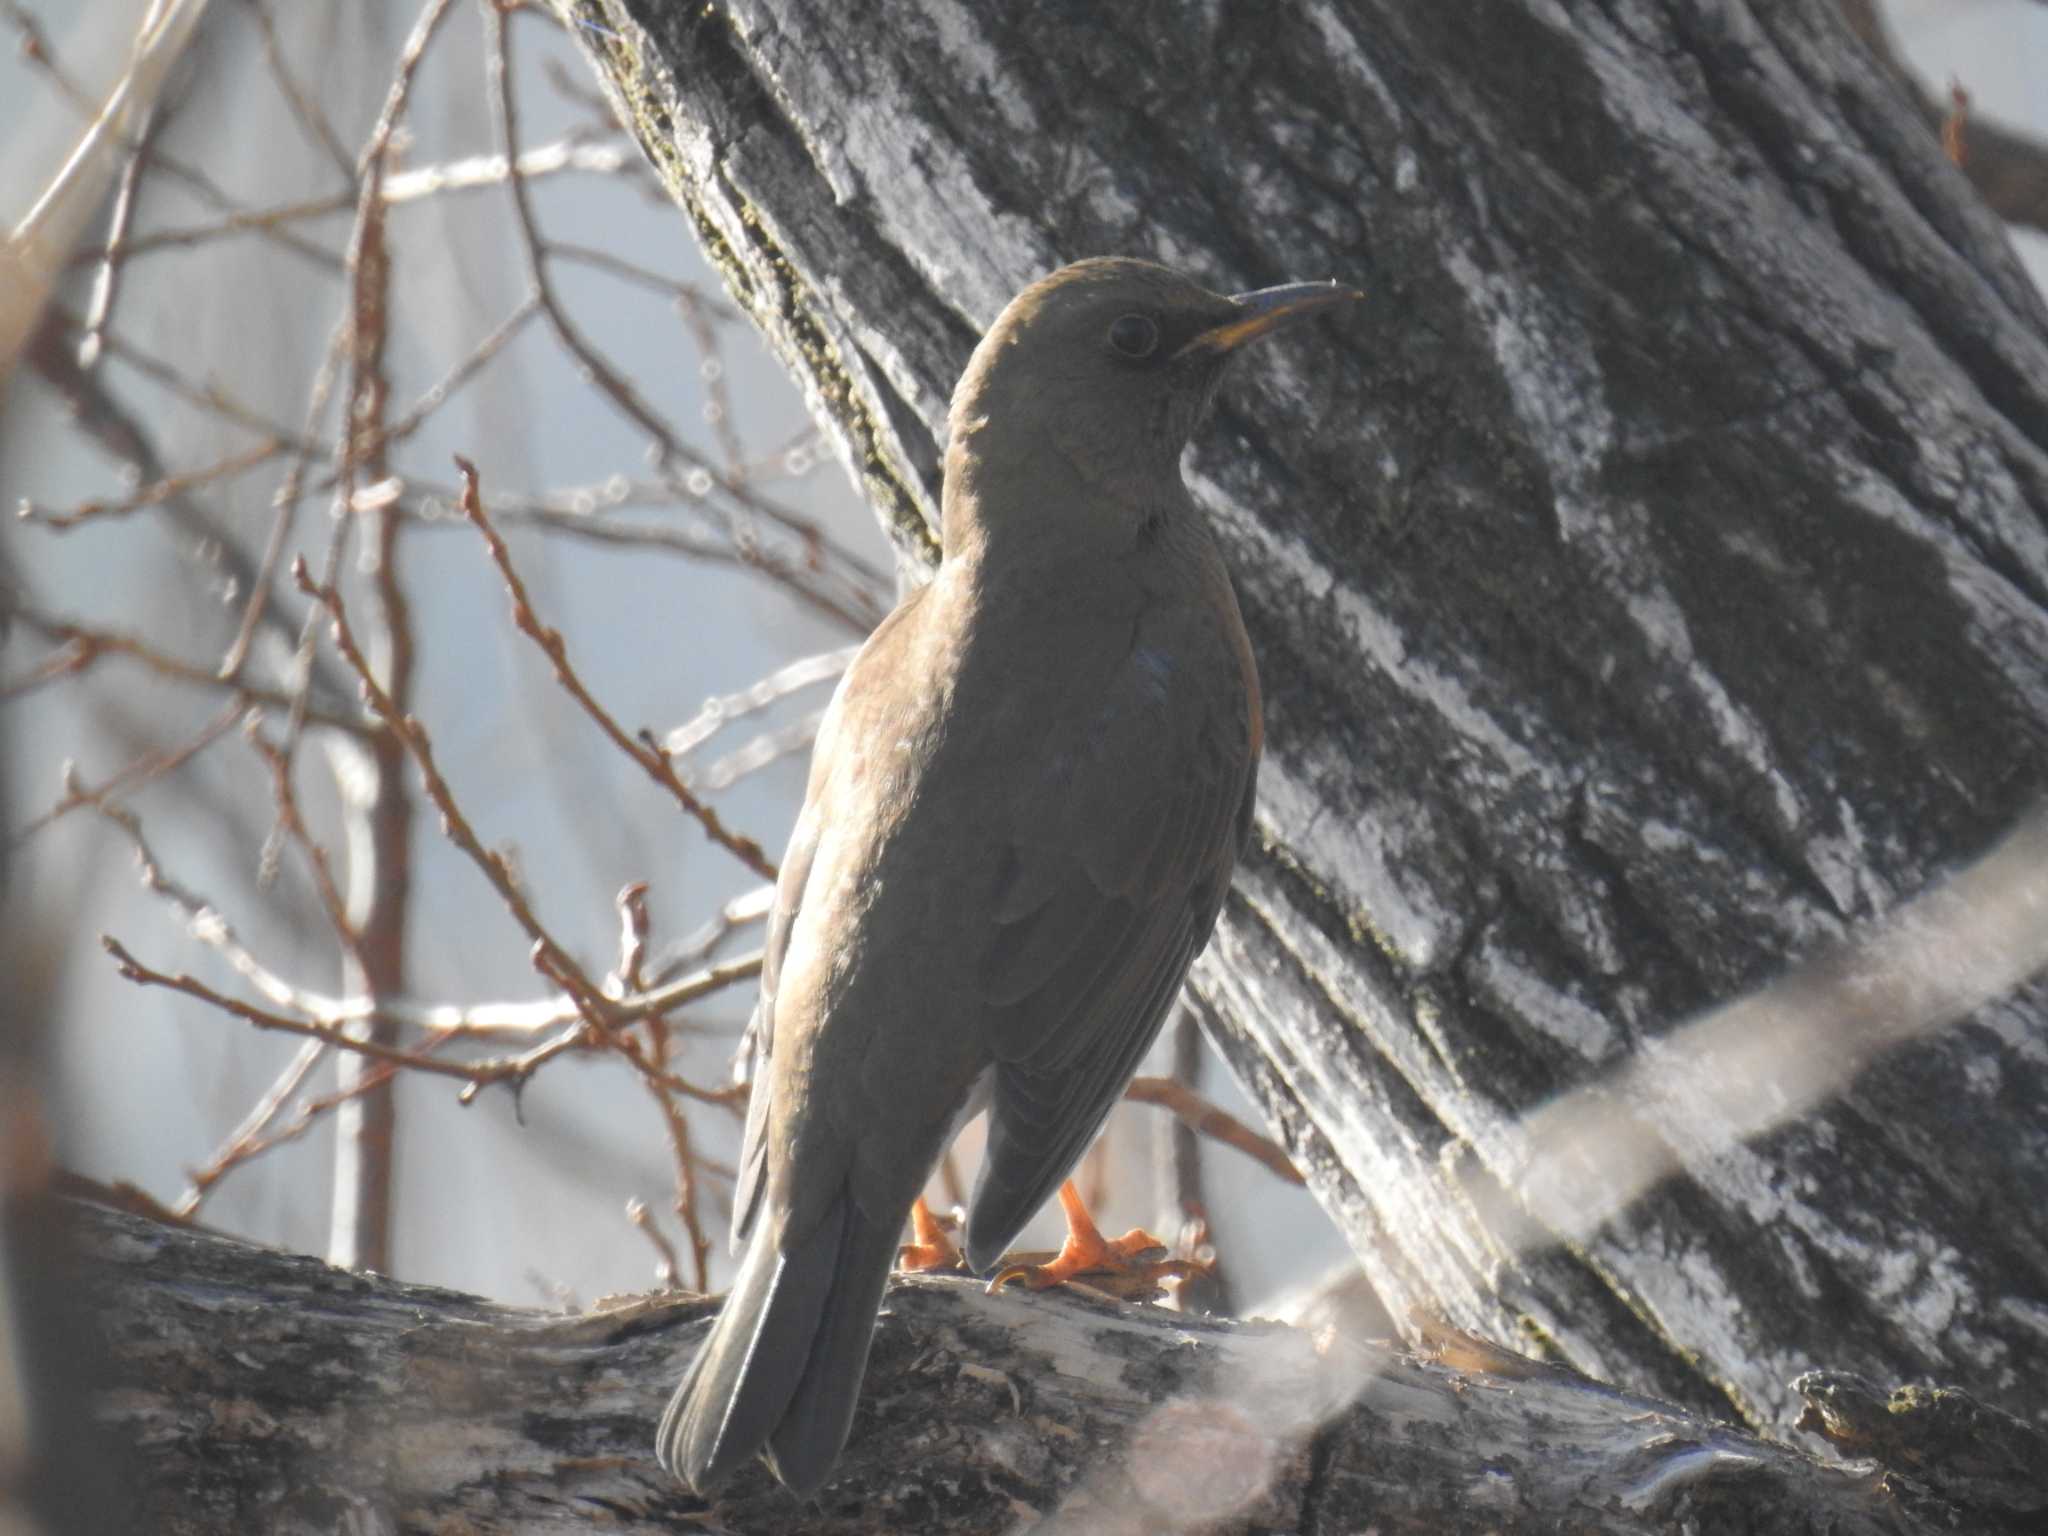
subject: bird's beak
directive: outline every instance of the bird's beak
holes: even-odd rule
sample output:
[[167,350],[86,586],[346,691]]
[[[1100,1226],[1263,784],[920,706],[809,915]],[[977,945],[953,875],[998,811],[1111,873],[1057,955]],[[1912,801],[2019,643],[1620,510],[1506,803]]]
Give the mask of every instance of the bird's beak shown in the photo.
[[1331,282],[1282,285],[1233,296],[1231,302],[1239,313],[1222,323],[1197,334],[1180,349],[1178,356],[1200,351],[1225,354],[1303,316],[1365,297],[1359,289]]

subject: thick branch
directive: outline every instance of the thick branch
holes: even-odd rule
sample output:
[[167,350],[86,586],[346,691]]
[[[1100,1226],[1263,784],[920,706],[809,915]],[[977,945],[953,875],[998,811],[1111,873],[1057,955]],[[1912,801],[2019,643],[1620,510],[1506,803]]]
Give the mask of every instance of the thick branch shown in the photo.
[[[1483,1527],[1497,1533],[1771,1532],[1910,1533],[1987,1525],[2036,1495],[2038,1478],[1976,1475],[1989,1505],[1958,1507],[1932,1489],[1938,1466],[1900,1475],[1837,1465],[1495,1350],[1460,1368],[1350,1341],[1324,1340],[1271,1323],[1219,1324],[1078,1297],[986,1296],[974,1282],[918,1277],[897,1282],[877,1336],[867,1389],[840,1476],[809,1511],[752,1468],[708,1511],[652,1462],[652,1424],[713,1310],[704,1300],[643,1301],[569,1318],[375,1277],[94,1205],[70,1205],[81,1299],[107,1361],[96,1413],[124,1446],[133,1528],[167,1533],[331,1525],[339,1509],[370,1529],[540,1531],[588,1520],[613,1531],[979,1532],[1043,1520],[1042,1529],[1437,1533]],[[2039,1453],[1992,1419],[1969,1439],[2010,1461]]]

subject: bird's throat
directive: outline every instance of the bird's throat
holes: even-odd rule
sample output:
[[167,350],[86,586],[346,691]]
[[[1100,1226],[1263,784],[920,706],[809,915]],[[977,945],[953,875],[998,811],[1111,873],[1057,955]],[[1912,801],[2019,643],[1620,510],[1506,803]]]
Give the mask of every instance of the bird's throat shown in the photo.
[[988,435],[971,431],[957,435],[948,452],[942,508],[942,548],[945,559],[974,558],[1006,567],[1120,558],[1158,539],[1192,509],[1176,462],[1161,464],[1146,457],[1115,459],[1082,451],[1053,432],[1025,442],[992,442]]

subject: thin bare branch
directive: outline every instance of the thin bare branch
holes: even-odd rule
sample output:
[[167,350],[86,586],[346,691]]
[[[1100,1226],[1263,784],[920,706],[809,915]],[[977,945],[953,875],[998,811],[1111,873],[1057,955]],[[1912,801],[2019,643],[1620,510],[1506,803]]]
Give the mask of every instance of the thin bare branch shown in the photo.
[[505,153],[485,154],[418,168],[391,176],[385,192],[386,201],[395,204],[419,200],[453,192],[476,190],[503,185],[515,177],[538,179],[570,172],[610,176],[637,168],[639,153],[620,136],[613,135],[598,143],[568,138],[518,151],[516,159],[509,162]]
[[[600,516],[582,506],[564,507],[529,499],[494,505],[493,517],[507,526],[529,526],[547,533],[605,546],[650,550],[691,560],[726,565],[765,577],[837,623],[864,633],[867,626],[853,622],[849,596],[831,576],[751,542],[735,543],[731,538],[699,529]],[[460,510],[460,493],[417,478],[407,480],[407,490],[422,494],[410,515],[429,526],[451,521],[441,509]],[[659,502],[687,506],[694,500],[678,488],[662,484],[654,489]],[[621,505],[637,501],[641,493],[638,486],[616,496]]]
[[761,733],[714,761],[699,774],[692,776],[692,782],[706,792],[724,791],[750,775],[785,759],[807,753],[814,744],[825,713],[822,709],[810,712],[782,727]]
[[261,1098],[204,1165],[188,1172],[188,1185],[174,1208],[180,1217],[192,1217],[216,1185],[233,1169],[253,1157],[260,1148],[277,1144],[286,1137],[264,1137],[284,1107],[298,1091],[313,1068],[326,1059],[329,1047],[323,1041],[307,1040]]
[[655,1222],[644,1201],[637,1196],[629,1199],[626,1206],[626,1215],[629,1222],[644,1234],[654,1247],[658,1256],[656,1275],[659,1287],[665,1290],[680,1289],[680,1262],[673,1246]]
[[[22,695],[61,679],[86,673],[106,656],[134,661],[164,679],[215,693],[226,693],[247,705],[265,705],[282,710],[290,707],[294,699],[280,690],[223,680],[210,668],[177,658],[142,639],[61,619],[25,605],[14,610],[10,617],[23,627],[46,637],[60,649],[19,677],[0,682],[0,699]],[[307,718],[324,728],[358,735],[365,727],[359,718],[313,708]]]
[[[167,874],[147,840],[137,817],[109,798],[111,791],[78,789],[78,805],[91,808],[125,835],[134,853],[143,885],[177,909],[189,934],[219,952],[228,965],[270,1003],[336,1029],[373,1018],[432,1038],[436,1044],[471,1038],[537,1035],[577,1023],[584,1016],[574,999],[562,994],[530,1001],[424,1005],[357,995],[337,998],[295,985],[267,966],[243,944],[218,906]],[[758,951],[607,1000],[614,1021],[621,1025],[663,1016],[758,976],[762,958]],[[699,1090],[677,1081],[677,1089],[722,1102],[720,1091]],[[749,921],[746,908],[732,926]]]
[[298,848],[312,878],[321,906],[338,941],[355,957],[358,969],[368,970],[360,953],[360,940],[347,912],[347,904],[334,875],[328,851],[313,836],[305,824],[293,785],[290,759],[263,735],[257,721],[250,719],[243,735],[269,770],[272,778],[273,804],[289,840]]
[[108,500],[89,500],[63,510],[45,507],[24,499],[16,510],[19,519],[63,532],[88,522],[121,517],[161,506],[198,489],[230,480],[279,457],[285,451],[283,443],[267,438],[205,466],[161,477],[124,497]]
[[256,1006],[221,992],[189,974],[160,972],[138,960],[115,936],[103,934],[100,941],[124,978],[138,984],[161,987],[193,997],[258,1028],[298,1035],[413,1070],[457,1078],[474,1085],[526,1076],[514,1063],[495,1061],[468,1063],[446,1060],[353,1035],[341,1026],[295,1017]]
[[[74,110],[90,122],[100,118],[102,105],[63,68],[48,45],[34,16],[16,0],[0,0],[0,10],[13,22],[21,37],[20,56],[44,75]],[[240,205],[203,171],[175,157],[158,153],[151,161],[154,169],[188,188],[209,207],[233,213],[242,211]],[[262,231],[279,246],[316,265],[327,268],[339,268],[332,252],[278,228]],[[113,141],[130,154],[139,148],[135,135],[117,130]]]
[[[541,233],[530,192],[515,155],[520,136],[517,96],[511,64],[512,32],[499,8],[488,0],[483,4],[489,84],[498,109],[501,138],[511,169],[508,186],[530,281],[556,339],[614,407],[649,437],[665,469],[687,481],[691,472],[706,478],[706,490],[715,485],[734,502],[796,534],[817,564],[828,560],[845,572],[856,601],[835,609],[837,616],[863,633],[882,616],[882,595],[891,587],[887,574],[828,538],[814,522],[789,512],[727,476],[717,473],[603,356],[574,323],[556,293],[548,272],[549,245]],[[815,602],[820,594],[805,592]]]
[[1250,1156],[1288,1183],[1302,1186],[1306,1181],[1280,1146],[1198,1095],[1188,1085],[1167,1077],[1134,1077],[1125,1092],[1125,1099],[1169,1109],[1199,1135],[1207,1136]]
[[[268,1153],[303,1137],[324,1117],[367,1093],[381,1091],[401,1068],[390,1062],[377,1062],[357,1080],[344,1087],[300,1101],[291,1119],[273,1130],[267,1126],[245,1137],[240,1135],[223,1144],[209,1163],[200,1169],[187,1171],[191,1183],[180,1199],[178,1211],[185,1212],[188,1200],[195,1209],[228,1174]],[[302,1049],[324,1060],[330,1047],[324,1041],[308,1040]],[[249,1116],[250,1121],[268,1104],[268,1095]],[[421,1049],[431,1051],[438,1042],[430,1041]]]
[[462,508],[483,536],[511,598],[515,625],[537,644],[553,665],[556,679],[607,737],[671,795],[702,828],[708,837],[766,880],[775,880],[777,871],[756,841],[728,830],[716,813],[684,784],[675,771],[669,753],[644,733],[639,741],[629,735],[589,692],[568,659],[566,645],[559,632],[543,624],[533,610],[526,588],[511,561],[509,550],[489,520],[482,503],[475,466],[465,459],[456,459],[464,484]]
[[380,432],[379,447],[395,443],[409,437],[458,390],[497,357],[539,312],[539,301],[529,294],[460,361],[430,387],[404,412]]
[[668,946],[652,963],[650,974],[655,986],[664,985],[685,970],[702,964],[726,939],[743,927],[764,921],[773,900],[774,886],[764,884],[724,903],[713,917],[694,931]]
[[[357,162],[358,192],[345,269],[351,276],[350,289],[336,333],[338,350],[354,355],[361,334],[365,244],[381,244],[380,199],[387,159],[424,56],[451,9],[452,0],[426,0],[400,52],[387,96]],[[323,563],[322,586],[333,589],[354,518],[339,516]],[[344,515],[354,490],[349,457],[362,446],[345,421],[337,474]],[[311,677],[315,616],[309,612],[300,636],[298,670],[303,685]],[[288,757],[295,751],[304,718],[304,705],[293,710],[283,747]],[[282,506],[271,544],[281,550],[282,532],[291,507],[289,502]],[[325,390],[316,384],[315,405],[324,404]],[[303,590],[304,572],[295,570]],[[372,422],[372,430],[382,425],[380,418]]]
[[[69,318],[52,309],[27,354],[38,373],[74,414],[83,432],[111,455],[131,467],[142,482],[154,483],[173,477],[144,422],[112,394],[102,368],[87,372],[78,368],[74,347],[64,339]],[[181,535],[180,544],[186,556],[204,567],[223,591],[244,592],[268,582],[243,554],[239,543],[193,496],[174,495],[165,506]],[[216,409],[216,395],[128,344],[119,333],[108,333],[104,349],[205,409]],[[322,706],[330,710],[346,690],[317,663],[310,678]],[[310,441],[265,430],[266,424],[257,430],[295,450],[325,458],[324,450]]]
[[691,719],[672,729],[663,739],[663,747],[673,756],[686,756],[732,722],[766,708],[801,689],[840,678],[859,651],[859,646],[849,646],[794,660],[736,693],[711,697]]
[[98,786],[86,785],[71,764],[64,765],[64,793],[53,805],[24,825],[8,841],[16,849],[30,838],[62,818],[84,808],[110,809],[114,800],[177,770],[226,735],[242,717],[246,707],[239,699],[207,721],[198,732],[177,746],[143,753]]
[[333,586],[314,581],[302,558],[294,562],[293,573],[300,590],[314,599],[328,615],[335,645],[346,666],[354,673],[371,712],[396,734],[415,764],[426,792],[442,819],[444,832],[481,872],[535,946],[535,964],[568,980],[567,989],[586,1020],[604,1020],[612,1004],[537,918],[503,856],[485,847],[456,803],[453,792],[437,766],[428,732],[418,720],[402,712],[378,681],[355,640],[341,596]]
[[644,881],[635,881],[623,888],[615,901],[621,921],[620,957],[614,977],[618,994],[645,990],[644,971],[651,924],[647,900],[648,884]]
[[[238,627],[218,667],[219,676],[230,679],[240,676],[256,635],[269,613],[276,574],[298,507],[304,479],[315,453],[314,442],[339,371],[349,332],[346,320],[332,330],[311,388],[302,435],[284,479],[273,500],[273,518]],[[294,667],[299,682],[291,714],[302,722],[311,707],[305,701],[308,680],[313,674],[313,661],[303,626]]]
[[549,247],[555,257],[595,268],[647,289],[663,294],[693,308],[707,321],[724,325],[739,320],[738,312],[728,303],[712,295],[699,285],[671,277],[603,249],[554,238]]
[[[358,194],[352,191],[254,209],[238,208],[214,220],[153,231],[128,240],[119,253],[127,261],[171,250],[189,250],[247,234],[264,234],[351,213],[358,204]],[[418,202],[442,195],[488,189],[505,183],[512,174],[502,155],[483,155],[391,173],[384,178],[379,201],[388,208]],[[519,174],[541,179],[566,173],[617,174],[630,168],[632,157],[622,143],[592,143],[564,140],[524,152],[519,158]],[[74,266],[106,261],[114,252],[104,244],[81,247],[68,258]],[[663,291],[689,290],[689,286],[657,279]]]
[[[610,1048],[623,1054],[649,1088],[728,1108],[745,1099],[744,1087],[708,1089],[652,1067],[636,1043],[624,1036],[600,1037],[582,1019],[525,1052],[476,1060],[447,1059],[429,1053],[459,1034],[453,1030],[440,1031],[422,1048],[397,1047],[359,1033],[344,1022],[262,1007],[227,994],[189,974],[160,971],[140,961],[115,936],[102,934],[101,943],[127,981],[181,992],[260,1029],[292,1034],[402,1068],[460,1080],[466,1085],[458,1100],[469,1104],[481,1089],[500,1083],[521,1087],[542,1064],[570,1051]],[[218,915],[206,908],[204,916],[219,923]]]
[[[134,344],[115,331],[102,338],[103,351],[191,405],[264,438],[325,461],[324,448],[230,393],[219,383],[197,383],[175,367]],[[72,330],[83,330],[83,320],[52,305],[51,315]]]
[[136,207],[142,174],[167,114],[163,109],[148,112],[134,148],[127,152],[116,185],[109,217],[104,259],[99,263],[88,302],[85,330],[78,347],[78,366],[88,372],[96,365],[118,295],[125,254]]
[[354,187],[357,173],[356,165],[317,100],[307,91],[286,59],[267,0],[243,0],[261,34],[267,65],[281,96],[310,141],[326,154],[346,185]]

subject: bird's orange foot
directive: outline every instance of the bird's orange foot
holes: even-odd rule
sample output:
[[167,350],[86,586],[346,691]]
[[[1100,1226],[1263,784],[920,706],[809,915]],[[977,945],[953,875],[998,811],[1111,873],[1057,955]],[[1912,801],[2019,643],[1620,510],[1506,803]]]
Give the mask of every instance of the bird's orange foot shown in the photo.
[[897,1264],[899,1269],[910,1272],[938,1272],[965,1268],[965,1259],[950,1233],[959,1224],[956,1216],[939,1217],[920,1196],[912,1208],[913,1242],[899,1248]]
[[1068,1219],[1068,1234],[1058,1254],[1045,1263],[1013,1263],[998,1271],[986,1286],[990,1294],[1015,1281],[1035,1291],[1076,1280],[1123,1300],[1147,1300],[1163,1294],[1161,1280],[1199,1273],[1203,1266],[1192,1260],[1167,1258],[1168,1247],[1161,1239],[1138,1227],[1113,1241],[1103,1238],[1070,1180],[1060,1190],[1061,1203]]

